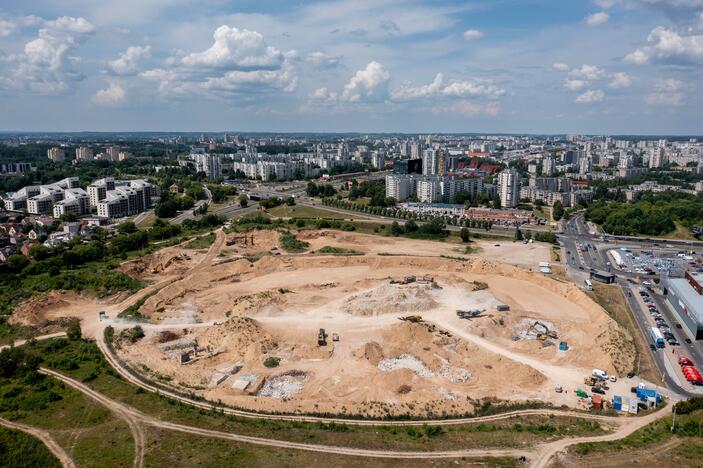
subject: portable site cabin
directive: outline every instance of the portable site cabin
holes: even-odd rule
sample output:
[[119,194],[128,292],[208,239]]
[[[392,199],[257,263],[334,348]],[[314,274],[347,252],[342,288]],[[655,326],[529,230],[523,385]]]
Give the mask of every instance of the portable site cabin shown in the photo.
[[637,414],[638,412],[638,403],[637,399],[633,398],[631,398],[629,402],[629,413],[633,414]]
[[602,399],[601,395],[595,394],[592,397],[592,401],[593,409],[602,409]]
[[618,395],[614,395],[613,398],[613,409],[616,411],[622,411],[622,397]]
[[656,390],[644,388],[640,388],[638,387],[636,391],[636,395],[639,400],[643,402],[648,402],[649,398],[652,398],[651,402],[652,401],[657,405],[661,403],[661,397],[656,391]]

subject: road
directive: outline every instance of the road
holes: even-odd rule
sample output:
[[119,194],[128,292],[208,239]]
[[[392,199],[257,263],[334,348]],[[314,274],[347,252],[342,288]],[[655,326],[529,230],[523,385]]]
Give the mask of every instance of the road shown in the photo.
[[25,339],[17,340],[11,345],[4,345],[0,346],[0,351],[10,347],[14,347],[21,346],[32,340],[39,341],[55,338],[65,337],[67,332],[57,332],[53,333],[34,337],[30,339]]
[[[573,216],[564,223],[563,233],[558,236],[564,250],[566,269],[578,285],[583,285],[592,269],[608,271],[616,275],[616,283],[622,290],[634,318],[647,343],[652,343],[649,332],[653,324],[648,309],[640,299],[639,290],[633,283],[638,284],[639,275],[612,268],[607,251],[613,248],[613,244],[600,242],[601,236],[589,231],[582,212]],[[662,379],[669,389],[683,396],[690,397],[703,395],[699,389],[695,389],[686,382],[681,382],[681,375],[677,365],[672,366],[663,353],[672,352],[669,345],[663,350],[649,350],[661,375]],[[680,343],[684,343],[684,335],[673,326],[676,322],[662,296],[655,293],[650,293],[656,303],[657,309],[666,316],[667,321],[672,327],[672,331]],[[675,241],[663,240],[664,246],[654,246],[652,240],[645,240],[638,238],[628,238],[628,244],[638,245],[644,249],[663,251],[670,253],[676,252]],[[695,342],[684,348],[698,368],[703,368],[703,354],[700,343]],[[589,244],[585,252],[580,252],[579,247],[584,243]],[[620,238],[624,236],[604,236],[606,240],[612,237]],[[691,244],[687,241],[681,241],[687,245]],[[647,277],[651,280],[657,276]],[[667,248],[666,243],[672,246]]]
[[197,210],[205,204],[210,205],[212,202],[212,195],[210,191],[205,184],[203,187],[206,197],[206,199],[197,201],[195,205],[191,208],[182,212],[168,222],[179,225],[183,223],[187,219],[195,219],[196,215],[192,214]]
[[[1,425],[7,428],[24,432],[39,439],[51,452],[59,461],[64,468],[76,468],[76,465],[69,455],[65,451],[51,436],[47,431],[34,427],[0,418],[0,425]],[[18,460],[14,460],[15,464],[22,465],[22,463]]]

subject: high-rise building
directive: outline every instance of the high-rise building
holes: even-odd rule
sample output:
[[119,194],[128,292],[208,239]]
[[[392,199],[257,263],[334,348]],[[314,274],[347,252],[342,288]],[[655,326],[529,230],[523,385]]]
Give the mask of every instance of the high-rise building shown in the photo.
[[543,175],[548,177],[554,175],[555,171],[555,162],[553,157],[549,156],[548,156],[543,159],[542,166],[542,173]]
[[47,151],[47,155],[49,159],[55,162],[61,162],[65,160],[65,150],[61,148],[55,147],[51,148]]
[[75,149],[76,160],[79,161],[86,161],[93,160],[94,156],[94,153],[92,148],[86,147],[79,147]]
[[[666,166],[668,163],[668,159],[664,147],[659,147],[652,149],[649,160],[649,168],[660,168]],[[664,139],[659,141],[665,141]]]
[[422,155],[423,165],[423,175],[438,175],[438,158],[437,151],[430,149],[424,150]]
[[208,179],[215,179],[222,176],[222,160],[220,155],[206,153],[204,154],[198,154],[194,155],[195,164],[197,172],[204,172]]
[[501,208],[513,208],[517,206],[519,201],[520,187],[520,177],[517,171],[513,169],[505,170],[498,174],[498,193],[501,203]]
[[106,148],[105,153],[107,155],[107,159],[111,161],[118,161],[119,159],[120,148],[115,146],[111,146],[111,147]]

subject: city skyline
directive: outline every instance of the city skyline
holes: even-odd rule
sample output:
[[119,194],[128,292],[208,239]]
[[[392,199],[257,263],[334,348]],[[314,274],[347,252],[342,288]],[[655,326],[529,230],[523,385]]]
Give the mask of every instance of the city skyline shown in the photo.
[[187,2],[148,1],[101,5],[78,0],[59,6],[43,0],[10,1],[0,8],[0,102],[6,111],[0,117],[0,129],[7,131],[223,131],[229,127],[241,132],[463,133],[689,135],[701,134],[702,111],[697,85],[703,77],[703,2],[699,0],[604,0],[573,2],[460,2],[336,1],[299,4],[240,2],[233,7],[217,2],[186,9]]

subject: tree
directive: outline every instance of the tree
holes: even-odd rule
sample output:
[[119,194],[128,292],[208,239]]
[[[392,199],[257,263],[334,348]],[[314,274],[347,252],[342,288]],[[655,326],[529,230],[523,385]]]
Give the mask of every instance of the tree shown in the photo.
[[563,205],[561,201],[557,200],[553,205],[552,212],[552,216],[555,221],[557,221],[561,220],[564,214],[564,209]]
[[30,262],[26,257],[20,254],[12,254],[7,260],[6,264],[10,271],[17,273],[21,272]]
[[391,234],[396,237],[402,234],[403,231],[401,227],[397,221],[393,221],[391,225]]
[[248,198],[246,195],[242,194],[239,198],[239,204],[241,208],[246,208],[248,205]]
[[516,227],[515,233],[515,237],[514,235],[516,241],[520,241],[523,240],[523,235],[519,227]]
[[130,221],[127,221],[122,223],[117,226],[118,231],[123,234],[134,233],[137,229],[137,228],[134,222]]
[[465,227],[463,227],[460,231],[460,237],[464,243],[469,242],[470,238],[470,234],[469,230]]
[[79,341],[82,337],[82,333],[79,319],[74,318],[69,321],[66,327],[66,332],[67,336],[70,341]]
[[411,219],[407,221],[405,225],[405,231],[408,232],[414,232],[418,230],[418,227],[416,222],[412,219]]

